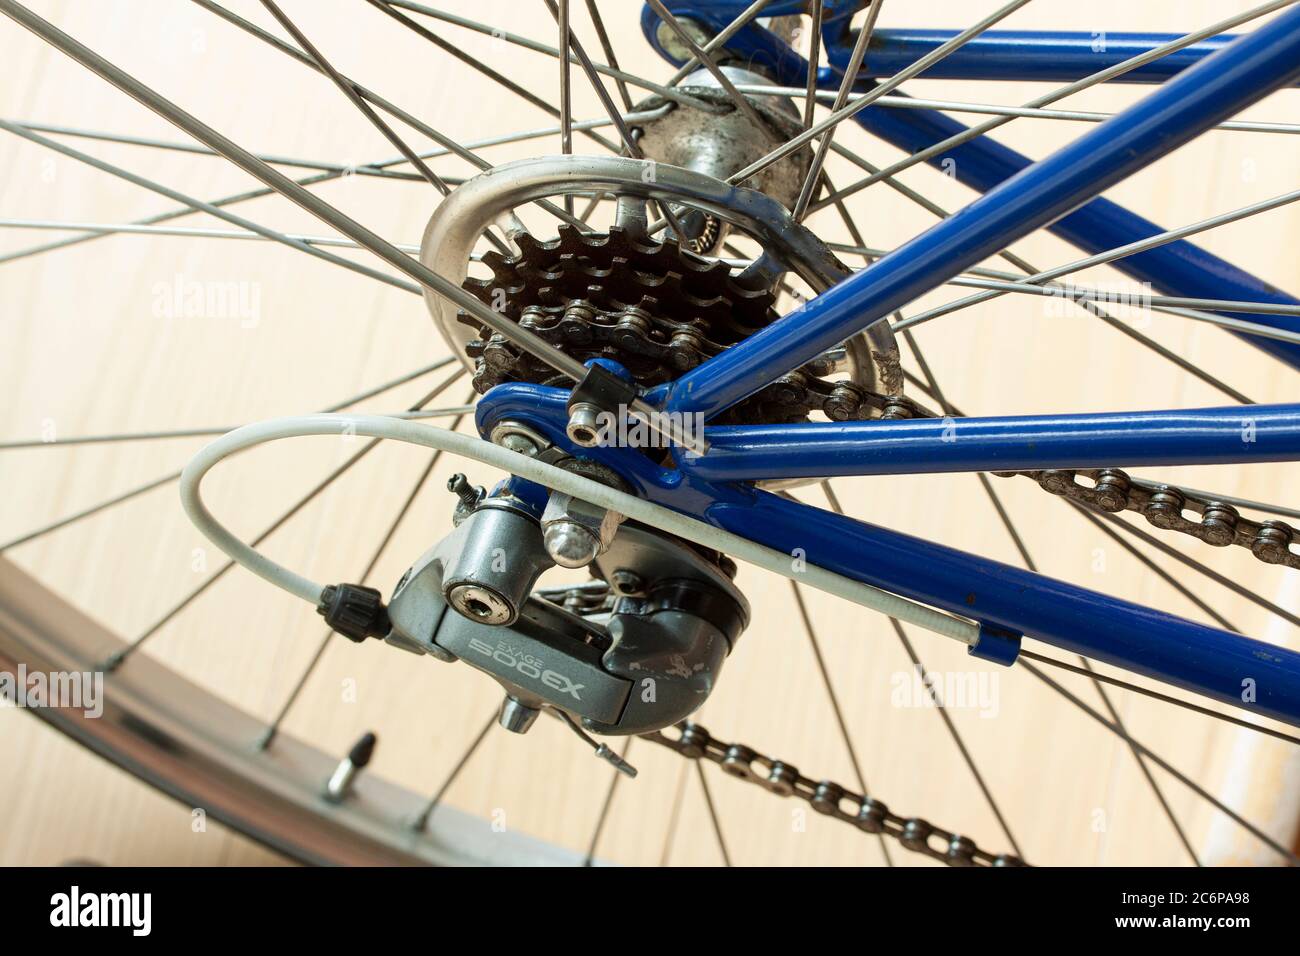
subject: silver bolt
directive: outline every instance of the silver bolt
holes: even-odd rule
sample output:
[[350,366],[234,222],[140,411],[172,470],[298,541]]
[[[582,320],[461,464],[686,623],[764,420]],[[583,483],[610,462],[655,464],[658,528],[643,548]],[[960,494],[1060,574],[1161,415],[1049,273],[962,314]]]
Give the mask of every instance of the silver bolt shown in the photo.
[[474,622],[489,625],[499,625],[507,623],[513,619],[514,613],[508,602],[497,593],[486,588],[472,584],[461,584],[452,588],[448,596],[449,604],[463,616]]
[[559,566],[572,569],[584,567],[590,564],[600,553],[600,540],[586,528],[576,522],[562,520],[553,522],[546,527],[544,534],[544,544],[548,553]]
[[566,434],[576,444],[582,447],[594,447],[599,444],[601,428],[600,424],[601,408],[589,403],[576,403],[571,411],[569,420],[566,426]]
[[514,697],[507,696],[503,701],[498,717],[499,725],[510,732],[520,734],[526,733],[534,723],[539,713],[538,709],[524,704]]
[[512,432],[502,437],[499,443],[502,447],[528,457],[537,456],[538,448],[535,442],[526,435]]

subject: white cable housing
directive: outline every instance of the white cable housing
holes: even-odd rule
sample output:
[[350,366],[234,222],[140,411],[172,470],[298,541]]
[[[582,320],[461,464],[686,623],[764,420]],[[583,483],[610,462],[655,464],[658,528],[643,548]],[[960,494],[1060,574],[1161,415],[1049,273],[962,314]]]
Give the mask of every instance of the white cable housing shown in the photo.
[[271,419],[241,427],[204,446],[184,468],[180,481],[180,494],[185,512],[197,528],[234,561],[273,584],[315,605],[324,586],[276,563],[234,535],[213,516],[200,498],[201,480],[218,462],[239,451],[277,440],[315,435],[358,435],[415,444],[479,462],[614,511],[625,516],[867,608],[971,645],[978,639],[978,625],[811,564],[797,571],[791,556],[703,522],[473,436],[464,435],[430,424],[380,415],[314,414]]

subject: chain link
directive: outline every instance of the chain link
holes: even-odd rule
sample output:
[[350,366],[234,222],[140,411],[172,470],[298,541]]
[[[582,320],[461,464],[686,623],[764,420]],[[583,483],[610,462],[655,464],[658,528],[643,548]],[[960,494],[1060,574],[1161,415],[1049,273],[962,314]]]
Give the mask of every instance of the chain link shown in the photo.
[[818,780],[805,776],[793,765],[765,755],[743,744],[723,742],[712,737],[704,727],[690,721],[676,725],[677,737],[671,737],[661,731],[643,735],[646,739],[664,746],[689,759],[705,759],[717,764],[723,772],[783,797],[795,797],[805,802],[817,812],[849,824],[866,833],[887,835],[907,849],[955,867],[983,866],[996,867],[1027,866],[1019,857],[1008,854],[995,854],[981,848],[970,838],[938,827],[919,817],[903,817],[891,811],[885,803],[828,780]]
[[[1009,854],[996,854],[978,847],[971,838],[943,829],[919,817],[904,817],[890,811],[887,804],[829,780],[817,780],[802,775],[793,764],[767,756],[746,745],[715,740],[701,725],[686,721],[676,725],[676,738],[660,731],[641,736],[690,759],[705,759],[715,763],[728,775],[758,785],[770,793],[800,798],[817,812],[849,824],[862,832],[890,836],[905,848],[952,866],[1027,866],[1019,857]],[[595,580],[583,584],[539,590],[536,595],[583,617],[611,611],[616,594],[605,581]]]
[[[1106,469],[994,473],[1002,477],[1023,476],[1031,478],[1050,493],[1078,502],[1098,511],[1112,513],[1130,511],[1141,515],[1155,528],[1183,533],[1216,547],[1238,546],[1247,549],[1261,562],[1300,569],[1300,556],[1290,549],[1297,533],[1287,523],[1277,520],[1255,521],[1243,516],[1230,504],[1168,485],[1135,480],[1121,469]],[[1189,511],[1195,519],[1186,516]]]

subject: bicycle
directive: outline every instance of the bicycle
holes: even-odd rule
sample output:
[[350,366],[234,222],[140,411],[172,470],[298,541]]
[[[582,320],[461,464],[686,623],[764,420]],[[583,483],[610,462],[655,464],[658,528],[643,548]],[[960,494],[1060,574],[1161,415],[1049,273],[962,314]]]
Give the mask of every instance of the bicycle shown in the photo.
[[[844,515],[828,481],[840,477],[977,473],[1005,521],[995,484],[1034,483],[1103,530],[1144,537],[1149,546],[1242,550],[1264,565],[1300,570],[1293,510],[1135,475],[1134,468],[1294,462],[1300,454],[1300,405],[1257,403],[1115,315],[1105,290],[1056,281],[1105,263],[1139,284],[1141,308],[1222,327],[1283,364],[1300,367],[1300,301],[1194,245],[1188,237],[1295,202],[1296,191],[1168,231],[1099,195],[1209,129],[1295,134],[1294,125],[1233,120],[1243,108],[1300,80],[1300,7],[1270,2],[1183,35],[1048,33],[992,29],[1031,0],[1011,0],[963,31],[888,30],[876,24],[886,2],[648,0],[639,23],[644,40],[676,71],[663,83],[620,70],[601,11],[586,3],[603,64],[573,28],[568,0],[545,4],[559,29],[555,48],[408,0],[367,0],[367,5],[525,100],[539,97],[434,31],[453,25],[560,61],[559,153],[494,165],[341,71],[277,2],[261,1],[291,43],[210,0],[196,4],[316,70],[401,154],[380,164],[321,166],[295,181],[283,157],[254,154],[22,4],[0,0],[1,12],[159,115],[263,185],[210,204],[136,177],[50,137],[68,131],[0,120],[2,129],[171,197],[182,210],[128,225],[91,226],[38,252],[123,232],[205,234],[165,224],[198,209],[239,228],[225,237],[269,239],[422,297],[478,398],[472,405],[429,409],[459,371],[398,415],[343,412],[387,385],[315,414],[265,420],[221,434],[177,473],[12,540],[4,551],[177,479],[187,515],[232,561],[315,606],[335,633],[486,672],[505,692],[495,723],[523,734],[544,714],[627,777],[636,774],[623,742],[640,737],[810,808],[898,848],[950,865],[1022,865],[1022,854],[985,781],[961,749],[1002,831],[981,839],[891,810],[865,788],[817,778],[746,744],[719,740],[689,719],[717,686],[754,615],[736,579],[736,560],[788,578],[811,637],[800,588],[819,590],[889,617],[918,672],[926,673],[902,625],[934,631],[986,664],[1024,668],[1120,738],[1142,768],[1190,859],[1200,858],[1150,774],[1153,766],[1177,776],[1289,864],[1296,854],[1133,737],[1107,695],[1116,686],[1290,742],[1300,721],[1300,654],[1265,641],[1180,617]],[[41,672],[107,671],[106,711],[93,721],[69,707],[34,711],[141,778],[295,858],[315,862],[591,862],[597,855],[485,830],[440,801],[473,747],[430,801],[368,773],[373,734],[341,759],[278,731],[307,674],[269,726],[136,651],[189,602],[125,643],[7,561],[0,576],[0,661]],[[1238,405],[1185,410],[978,417],[962,414],[941,388],[909,330],[962,308],[1012,294],[1059,299],[1125,334]],[[284,519],[247,544],[218,521],[199,495],[203,476],[225,458],[272,441],[314,434],[370,438],[343,471],[382,440],[412,443],[433,453],[362,577],[324,584],[270,559],[258,546]],[[912,192],[897,175],[927,163],[984,195],[891,251],[869,247],[844,203],[879,183]],[[389,595],[365,581],[444,452],[509,474],[489,489],[456,475],[453,530],[413,561]],[[417,250],[388,241],[306,187],[344,176],[420,180],[442,193]],[[908,98],[899,87],[917,78],[1065,83],[1018,108]],[[1088,132],[1034,163],[986,135],[1016,117],[1095,123]],[[343,238],[288,234],[230,212],[233,203],[269,193],[290,199]],[[1152,85],[1137,103],[1107,117],[1050,108],[1056,100],[1104,81]],[[1042,228],[1087,254],[1049,271],[1030,266],[1007,247]],[[399,119],[479,171],[460,182],[433,170],[380,113]],[[878,168],[836,139],[849,119],[905,154]],[[575,123],[571,74],[587,77],[607,116]],[[854,244],[825,243],[803,220],[822,211],[842,216]],[[900,311],[944,283],[979,291],[906,317]],[[1104,714],[1039,665],[1083,675],[1102,695]],[[554,567],[591,571],[592,581],[537,588]],[[838,189],[825,172],[830,157],[863,173]],[[477,439],[426,423],[472,415]],[[330,251],[338,245],[371,251],[385,270]],[[946,114],[965,111],[992,117],[968,128]],[[1146,518],[1155,536],[1118,519],[1126,512]],[[810,43],[815,70],[794,43],[796,30]],[[980,267],[1000,253],[1018,272]],[[606,151],[578,156],[577,134]],[[99,442],[91,436],[9,446]],[[828,508],[800,500],[815,485]],[[1281,621],[1297,617],[1256,594]]]

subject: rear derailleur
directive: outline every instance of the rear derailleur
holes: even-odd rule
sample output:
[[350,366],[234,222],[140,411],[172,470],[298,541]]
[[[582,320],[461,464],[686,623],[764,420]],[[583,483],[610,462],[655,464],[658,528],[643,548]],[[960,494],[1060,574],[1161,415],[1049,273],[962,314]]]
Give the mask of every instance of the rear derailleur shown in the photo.
[[[509,731],[525,733],[543,710],[553,713],[623,771],[634,773],[607,746],[597,744],[586,734],[629,735],[650,733],[680,721],[702,705],[715,686],[721,667],[749,620],[749,604],[733,583],[734,564],[727,558],[569,496],[512,477],[487,493],[455,475],[448,487],[458,495],[453,531],[419,558],[402,576],[386,606],[377,590],[353,585],[328,587],[318,610],[337,631],[356,641],[375,636],[399,648],[447,662],[462,661],[492,676],[506,691],[498,722]],[[556,566],[591,568],[592,582],[534,592],[540,575]],[[573,458],[550,463],[578,465]]]

